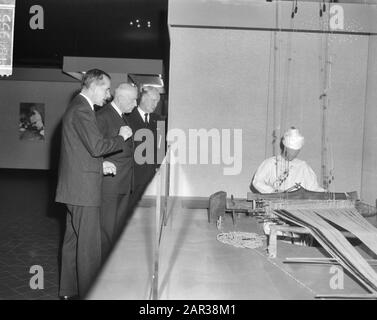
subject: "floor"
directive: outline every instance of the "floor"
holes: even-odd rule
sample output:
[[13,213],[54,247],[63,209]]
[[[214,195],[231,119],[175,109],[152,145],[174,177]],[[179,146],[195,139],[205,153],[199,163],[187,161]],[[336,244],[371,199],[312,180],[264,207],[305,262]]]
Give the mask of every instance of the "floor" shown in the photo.
[[64,218],[64,208],[53,202],[53,189],[54,179],[49,172],[37,170],[1,170],[0,171],[0,299],[15,300],[58,300],[59,248]]

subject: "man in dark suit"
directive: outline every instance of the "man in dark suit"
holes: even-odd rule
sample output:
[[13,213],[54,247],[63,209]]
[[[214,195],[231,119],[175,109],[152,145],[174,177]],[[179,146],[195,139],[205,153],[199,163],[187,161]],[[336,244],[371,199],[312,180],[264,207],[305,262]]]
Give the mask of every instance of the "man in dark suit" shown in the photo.
[[134,155],[134,181],[133,188],[129,203],[129,209],[130,213],[140,199],[149,183],[153,178],[158,166],[157,161],[158,148],[166,142],[161,140],[161,136],[157,137],[157,124],[162,118],[154,112],[160,99],[159,91],[155,87],[147,86],[142,88],[140,99],[139,106],[126,116],[134,135],[134,146],[135,150]]
[[[112,153],[104,157],[104,168],[109,165],[114,164],[116,167],[116,174],[105,176],[103,180],[102,189],[102,201],[100,213],[101,230],[102,260],[104,261],[115,243],[123,228],[125,223],[127,211],[127,206],[131,190],[133,171],[133,141],[131,136],[126,142],[126,147],[121,151]],[[121,126],[128,125],[126,118],[123,114],[130,113],[135,106],[138,92],[136,87],[126,83],[122,83],[115,90],[114,100],[96,112],[98,127],[105,138],[110,138],[116,136]]]
[[62,249],[62,262],[59,295],[64,298],[75,296],[84,297],[101,265],[101,249],[99,208],[101,203],[101,187],[103,174],[110,174],[115,172],[113,167],[108,168],[103,173],[102,156],[108,153],[122,150],[125,145],[124,141],[132,135],[130,128],[126,126],[120,128],[119,135],[109,139],[103,137],[98,128],[94,111],[94,104],[101,105],[110,95],[110,76],[101,70],[94,69],[86,72],[83,78],[81,92],[72,100],[63,117],[61,153],[58,182],[55,201],[66,204],[67,208],[66,229]]

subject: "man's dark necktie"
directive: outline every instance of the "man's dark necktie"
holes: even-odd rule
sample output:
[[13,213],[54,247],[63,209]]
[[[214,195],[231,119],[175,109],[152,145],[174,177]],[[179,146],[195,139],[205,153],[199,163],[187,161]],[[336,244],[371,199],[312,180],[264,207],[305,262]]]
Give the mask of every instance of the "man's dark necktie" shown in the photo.
[[126,124],[127,126],[128,124],[128,122],[127,118],[126,113],[122,113],[122,117],[124,121]]
[[145,126],[148,126],[148,113],[146,113],[144,114],[145,120],[144,118],[145,122]]

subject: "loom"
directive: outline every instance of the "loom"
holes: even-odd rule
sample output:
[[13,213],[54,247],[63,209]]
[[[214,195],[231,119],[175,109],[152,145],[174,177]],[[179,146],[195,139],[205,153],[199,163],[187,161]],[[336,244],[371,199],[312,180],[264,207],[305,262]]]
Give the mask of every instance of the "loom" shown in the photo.
[[[210,197],[209,216],[209,222],[215,220],[219,228],[226,212],[231,212],[234,222],[236,214],[245,213],[263,221],[272,221],[276,224],[271,225],[268,247],[269,258],[277,258],[277,241],[279,232],[284,232],[309,235],[317,241],[331,256],[333,262],[340,265],[350,273],[366,289],[371,293],[367,295],[337,295],[336,298],[377,298],[377,273],[371,266],[376,260],[366,261],[346,238],[357,238],[367,246],[377,256],[377,229],[362,216],[371,216],[376,214],[376,208],[363,203],[357,199],[357,192],[341,193],[330,193],[312,192],[301,188],[293,192],[266,194],[260,194],[248,193],[247,199],[226,199],[226,192],[218,192]],[[329,260],[317,261],[302,260],[298,261],[294,260],[294,262],[307,263],[329,263]],[[330,295],[322,295],[319,297],[335,297]]]

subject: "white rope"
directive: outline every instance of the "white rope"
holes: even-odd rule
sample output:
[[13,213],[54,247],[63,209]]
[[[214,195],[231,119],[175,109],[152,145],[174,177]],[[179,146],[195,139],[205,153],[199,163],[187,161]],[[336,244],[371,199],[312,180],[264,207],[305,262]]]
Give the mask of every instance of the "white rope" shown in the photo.
[[217,240],[225,244],[233,245],[233,246],[241,248],[248,248],[253,249],[258,248],[263,246],[263,242],[266,238],[266,236],[264,235],[259,235],[255,233],[241,232],[230,232],[228,233],[221,233],[217,235]]
[[[259,235],[255,233],[241,232],[230,232],[228,233],[221,233],[217,235],[217,240],[225,244],[233,245],[233,246],[241,248],[248,248],[255,249],[263,246],[263,241],[267,237],[264,235]],[[316,292],[301,281],[293,276],[292,274],[280,266],[270,258],[266,260],[276,267],[290,278],[316,296],[317,294]],[[257,250],[253,251],[257,253],[264,258],[266,258],[266,256]]]

